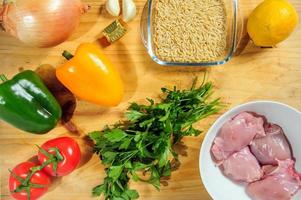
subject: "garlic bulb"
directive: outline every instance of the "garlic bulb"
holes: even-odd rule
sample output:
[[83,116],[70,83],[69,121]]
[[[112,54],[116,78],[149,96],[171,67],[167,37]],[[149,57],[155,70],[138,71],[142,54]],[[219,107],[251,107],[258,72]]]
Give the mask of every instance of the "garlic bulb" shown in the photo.
[[106,10],[107,10],[110,15],[111,13],[111,15],[116,17],[119,16],[120,12],[120,9],[119,0],[107,0],[106,5]]
[[130,21],[136,16],[137,12],[136,6],[134,2],[132,1],[134,0],[123,0],[122,8],[123,12],[123,19],[125,22],[129,22]]

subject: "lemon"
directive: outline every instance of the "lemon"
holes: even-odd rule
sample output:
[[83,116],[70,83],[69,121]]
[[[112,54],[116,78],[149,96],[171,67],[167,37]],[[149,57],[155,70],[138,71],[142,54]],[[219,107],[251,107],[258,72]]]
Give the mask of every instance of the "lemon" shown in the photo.
[[291,4],[286,0],[266,0],[256,7],[249,17],[247,27],[248,32],[251,38],[257,46],[268,47],[273,46],[286,39],[294,30],[298,22],[298,16],[296,11],[292,4]]

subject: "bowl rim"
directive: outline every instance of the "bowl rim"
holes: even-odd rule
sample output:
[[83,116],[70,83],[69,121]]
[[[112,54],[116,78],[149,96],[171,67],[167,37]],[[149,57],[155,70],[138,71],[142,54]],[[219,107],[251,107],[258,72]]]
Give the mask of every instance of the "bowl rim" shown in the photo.
[[236,111],[243,107],[251,105],[262,104],[273,104],[278,105],[295,112],[300,114],[301,116],[301,111],[287,104],[275,101],[265,100],[255,100],[257,101],[252,101],[241,104],[238,105],[230,109],[217,118],[217,119],[211,126],[208,130],[204,138],[202,143],[200,144],[199,161],[199,171],[200,179],[209,195],[210,195],[210,197],[214,198],[214,193],[212,190],[212,188],[208,187],[207,181],[204,181],[202,178],[202,174],[204,173],[204,169],[201,164],[202,162],[202,154],[203,156],[206,152],[205,148],[205,145],[202,145],[209,142],[210,135],[214,134],[213,130],[220,122],[224,120],[225,117],[231,113]]
[[151,20],[152,12],[152,6],[153,0],[148,0],[146,4],[147,6],[147,39],[147,44],[144,45],[148,48],[147,49],[148,53],[152,59],[154,61],[158,64],[160,65],[167,66],[205,66],[203,67],[210,66],[215,66],[222,65],[228,62],[233,56],[236,49],[237,37],[238,18],[237,20],[238,12],[238,0],[232,0],[233,4],[233,14],[232,19],[233,17],[233,23],[232,27],[233,31],[233,34],[231,42],[231,47],[228,53],[225,57],[224,59],[218,61],[202,62],[195,62],[191,63],[187,62],[172,62],[164,61],[158,58],[155,54],[153,50],[152,39]]

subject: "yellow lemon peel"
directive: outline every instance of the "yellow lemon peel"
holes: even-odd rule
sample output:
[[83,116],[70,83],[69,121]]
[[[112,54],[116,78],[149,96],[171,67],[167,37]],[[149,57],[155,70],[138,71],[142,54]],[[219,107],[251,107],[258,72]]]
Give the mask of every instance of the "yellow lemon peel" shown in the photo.
[[295,28],[298,23],[298,16],[296,11],[292,4],[291,4],[286,0],[266,0],[258,5],[255,9],[251,14],[248,21],[247,28],[249,34],[254,43],[258,46],[267,47],[273,46],[284,40],[289,37],[289,35],[293,32]]

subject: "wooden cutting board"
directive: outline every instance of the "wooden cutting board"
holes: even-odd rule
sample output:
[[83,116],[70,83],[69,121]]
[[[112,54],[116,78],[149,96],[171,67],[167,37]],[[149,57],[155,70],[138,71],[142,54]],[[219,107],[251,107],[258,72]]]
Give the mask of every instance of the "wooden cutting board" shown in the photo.
[[[236,105],[249,101],[263,99],[283,102],[301,110],[301,32],[300,25],[290,38],[273,49],[263,49],[256,47],[248,40],[244,31],[239,47],[238,55],[225,65],[211,68],[165,67],[155,64],[148,55],[140,39],[140,16],[146,0],[136,0],[139,16],[129,23],[130,31],[118,42],[103,50],[120,70],[126,86],[126,94],[124,100],[118,107],[109,109],[100,107],[89,103],[79,101],[75,114],[72,120],[80,129],[80,135],[71,135],[61,124],[46,135],[35,135],[22,132],[1,121],[0,124],[0,155],[1,189],[0,194],[8,194],[8,169],[32,157],[37,151],[35,144],[41,144],[49,139],[64,135],[76,138],[80,143],[84,155],[80,167],[70,175],[56,180],[51,187],[49,192],[41,199],[50,200],[66,200],[71,199],[75,200],[92,199],[90,190],[104,179],[104,168],[100,163],[99,158],[91,153],[91,147],[85,139],[85,135],[91,131],[98,130],[107,124],[111,124],[122,118],[122,114],[129,103],[134,101],[143,102],[146,97],[157,98],[162,86],[171,86],[176,85],[181,88],[188,87],[194,77],[199,76],[201,79],[206,71],[209,80],[213,81],[216,87],[216,96],[221,96],[224,102],[228,103],[228,109]],[[103,28],[114,19],[107,15],[103,8],[104,0],[85,0],[91,7],[91,11],[82,17],[80,26],[70,40],[54,48],[44,49],[31,48],[22,44],[18,41],[4,33],[0,33],[0,72],[6,74],[9,78],[18,72],[20,68],[27,69],[33,69],[42,64],[49,64],[56,66],[65,61],[60,55],[64,49],[72,51],[82,42],[92,42],[96,40]],[[197,138],[185,138],[187,156],[180,157],[182,164],[178,171],[173,173],[168,186],[163,186],[160,192],[149,185],[142,183],[130,185],[139,190],[141,199],[150,200],[158,199],[189,200],[197,199],[202,200],[210,199],[200,179],[198,161],[199,151],[204,135]],[[240,7],[241,15],[244,20],[260,0],[240,0]],[[215,115],[206,120],[199,123],[198,127],[204,130],[204,134],[219,115]],[[301,0],[291,0],[300,14],[301,16]],[[12,199],[9,197],[2,197],[2,199]]]

